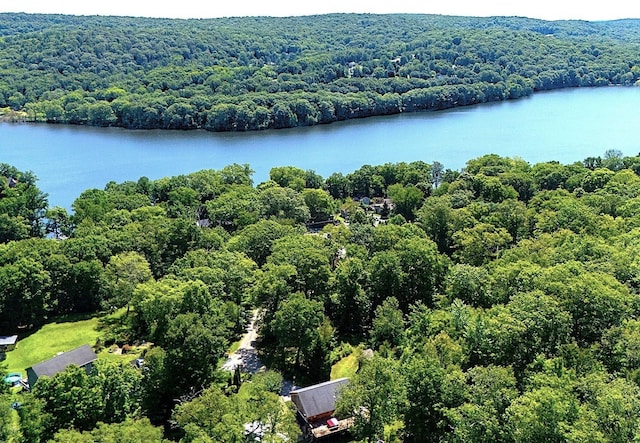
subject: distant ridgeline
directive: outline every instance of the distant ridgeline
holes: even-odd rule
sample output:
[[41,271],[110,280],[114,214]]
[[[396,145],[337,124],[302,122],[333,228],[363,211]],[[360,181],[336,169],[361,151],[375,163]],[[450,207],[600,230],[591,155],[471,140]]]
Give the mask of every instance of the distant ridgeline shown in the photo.
[[13,14],[0,14],[0,109],[7,119],[133,128],[200,129],[215,131],[240,131],[313,125],[354,118],[452,107],[517,98],[542,90],[580,86],[635,85],[640,77],[640,20],[626,20],[599,22],[571,21],[548,21],[510,17],[473,18],[426,15],[377,15],[345,14],[282,18],[255,17],[194,20]]

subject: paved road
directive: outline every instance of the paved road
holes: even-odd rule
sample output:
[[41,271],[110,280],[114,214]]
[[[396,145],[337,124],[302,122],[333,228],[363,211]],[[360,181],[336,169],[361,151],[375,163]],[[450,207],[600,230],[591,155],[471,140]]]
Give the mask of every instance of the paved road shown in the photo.
[[[255,345],[257,337],[257,331],[255,327],[258,311],[255,309],[250,323],[247,328],[245,333],[236,352],[230,355],[222,366],[222,370],[234,371],[237,366],[240,366],[241,371],[253,374],[261,370],[266,368],[263,363],[259,360]],[[289,392],[297,387],[290,381],[284,379],[281,394],[282,400],[289,400]]]
[[258,357],[255,345],[257,337],[257,332],[255,326],[258,311],[255,310],[237,351],[230,355],[222,367],[223,370],[234,371],[237,366],[240,366],[244,372],[255,373],[259,371],[264,366]]

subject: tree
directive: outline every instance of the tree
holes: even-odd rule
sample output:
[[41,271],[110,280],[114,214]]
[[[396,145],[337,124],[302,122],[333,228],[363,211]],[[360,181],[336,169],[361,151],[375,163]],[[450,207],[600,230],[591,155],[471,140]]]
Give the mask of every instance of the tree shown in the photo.
[[509,234],[506,229],[487,223],[480,223],[470,228],[455,232],[453,236],[454,246],[454,258],[461,262],[475,266],[479,266],[493,259],[512,242],[512,238]]
[[[18,413],[12,409],[11,405],[14,401],[11,396],[6,392],[2,392],[0,395],[0,410],[4,412],[0,416],[0,441],[18,441],[19,431],[18,427],[16,425],[16,417]],[[2,370],[2,376],[6,373]],[[4,390],[4,387],[0,388]]]
[[79,262],[72,265],[70,271],[70,281],[67,291],[69,299],[73,307],[72,312],[96,312],[101,307],[104,296],[104,269],[102,264],[97,260],[93,259]]
[[431,166],[430,175],[430,179],[432,184],[434,188],[438,188],[442,182],[444,171],[444,166],[440,162],[434,161]]
[[519,335],[517,349],[511,357],[514,367],[522,368],[536,355],[540,354],[548,356],[556,355],[562,345],[569,343],[572,325],[572,317],[562,306],[559,300],[539,291],[533,292],[521,292],[513,296],[507,305],[509,311],[522,329]]
[[466,391],[466,382],[465,377],[459,366],[463,357],[460,345],[445,333],[441,332],[432,337],[426,338],[420,334],[415,352],[409,350],[402,355],[401,368],[407,388],[407,405],[404,416],[405,432],[405,440],[409,442],[438,442],[451,430],[450,425],[446,418],[446,410],[460,406],[463,402]]
[[202,391],[202,393],[186,401],[182,401],[174,410],[173,418],[183,434],[181,442],[204,441],[227,443],[237,443],[258,438],[262,441],[273,443],[296,439],[299,433],[293,412],[282,402],[278,394],[273,392],[270,386],[271,372],[255,374],[250,382],[242,385],[240,393],[227,395],[217,386],[212,386]]
[[400,183],[391,185],[386,189],[389,197],[393,202],[395,206],[395,212],[403,216],[410,221],[414,220],[415,216],[415,212],[422,204],[425,196],[423,191],[412,185],[404,186]]
[[103,423],[120,423],[138,417],[140,413],[142,397],[141,386],[142,373],[128,362],[113,362],[98,359],[94,364],[90,373],[91,384],[99,386],[104,397],[102,415],[98,420]]
[[203,441],[206,436],[212,441],[224,443],[234,443],[242,441],[244,429],[237,395],[226,396],[219,387],[214,385],[204,390],[201,395],[190,400],[177,405],[173,413],[173,418],[184,434],[183,441]]
[[450,253],[453,243],[453,210],[450,199],[446,197],[438,197],[432,196],[427,199],[417,213],[417,221],[427,234],[436,244],[440,253]]
[[330,220],[332,218],[335,211],[335,202],[328,192],[320,189],[304,189],[302,192],[303,199],[310,212],[310,221],[319,222]]
[[399,241],[394,247],[397,252],[400,265],[403,271],[401,275],[399,302],[403,312],[407,312],[409,305],[420,302],[430,306],[434,303],[435,295],[442,291],[447,271],[450,264],[449,258],[439,253],[435,243],[428,239],[419,237],[414,237]]
[[65,238],[71,235],[72,229],[71,218],[65,209],[60,207],[54,207],[47,210],[46,215],[46,232],[54,235],[54,238]]
[[257,430],[260,434],[260,440],[271,443],[278,443],[284,440],[291,441],[298,438],[300,431],[295,419],[292,409],[282,402],[278,392],[272,392],[264,382],[264,376],[256,374],[253,381],[241,387],[245,392],[237,395],[241,397],[240,406],[240,412],[244,422],[250,427],[245,432],[250,440]]
[[325,187],[331,196],[336,199],[342,199],[346,197],[350,194],[349,184],[349,180],[341,173],[333,173],[325,179]]
[[284,237],[289,234],[293,234],[294,230],[293,228],[279,223],[273,220],[261,220],[244,228],[233,236],[226,245],[231,250],[243,252],[259,266],[264,265],[272,251],[274,242],[280,238]]
[[451,301],[458,299],[472,306],[479,307],[489,307],[494,304],[496,300],[492,296],[489,284],[490,283],[488,271],[484,268],[471,266],[466,264],[456,264],[449,268],[446,279],[446,293]]
[[566,389],[555,389],[551,387],[545,386],[527,392],[514,400],[506,410],[506,424],[512,439],[525,443],[542,441],[557,442],[565,441],[565,429],[578,419],[580,413],[577,401]]
[[99,384],[89,377],[85,369],[72,364],[64,371],[50,378],[46,377],[40,377],[32,389],[34,397],[43,401],[43,411],[51,417],[51,421],[47,423],[45,435],[52,435],[59,429],[72,427],[79,430],[92,430],[104,416],[104,392]]
[[313,299],[321,299],[327,295],[331,273],[330,260],[331,252],[322,237],[305,235],[291,235],[276,240],[273,245],[273,251],[267,262],[277,265],[284,264],[292,264],[296,269],[296,276],[294,290],[302,292]]
[[402,343],[405,326],[402,312],[398,307],[398,300],[394,297],[389,297],[382,302],[382,304],[376,307],[372,324],[371,339],[374,346],[378,348],[383,345],[391,346],[393,347],[398,346]]
[[262,217],[267,218],[290,220],[295,223],[304,223],[308,221],[310,217],[309,209],[304,202],[301,193],[293,189],[279,186],[272,186],[260,191],[258,198],[259,212]]
[[78,198],[73,202],[72,207],[74,211],[73,219],[74,223],[78,224],[86,219],[97,222],[101,221],[105,214],[114,208],[112,203],[110,202],[106,191],[97,189],[90,189],[82,192]]
[[39,261],[26,257],[18,259],[15,263],[0,267],[0,304],[1,308],[0,323],[4,324],[8,329],[14,329],[18,326],[30,326],[42,324],[49,309],[49,289],[51,284],[50,275]]
[[30,237],[42,237],[44,230],[44,217],[47,206],[47,195],[41,192],[36,185],[37,178],[31,171],[23,172],[6,163],[0,163],[0,222],[0,244],[12,240],[17,240]]
[[271,168],[269,175],[270,180],[272,180],[280,186],[284,188],[290,188],[300,192],[306,187],[306,179],[307,173],[302,169],[291,166],[283,166],[281,167],[275,167]]
[[217,368],[218,360],[223,356],[228,344],[224,327],[224,322],[220,322],[220,316],[215,317],[210,314],[203,316],[193,313],[179,314],[171,320],[163,342],[166,353],[164,364],[167,378],[173,381],[173,391],[177,397],[191,392],[196,392],[209,385],[214,379]]
[[270,330],[276,341],[276,351],[280,358],[284,368],[293,356],[294,367],[298,369],[300,363],[310,364],[306,357],[318,335],[318,329],[323,320],[323,306],[321,302],[308,299],[302,293],[295,293],[281,304],[269,326]]
[[30,227],[27,219],[20,216],[13,217],[7,214],[0,214],[0,243],[7,243],[5,242],[20,240],[29,238],[30,234]]
[[635,319],[627,319],[622,322],[620,326],[615,326],[609,329],[604,333],[601,341],[602,355],[602,360],[611,371],[622,372],[628,371],[634,374],[640,367],[640,360],[638,352],[640,348],[640,322]]
[[468,389],[465,403],[454,408],[446,409],[444,413],[446,417],[450,422],[453,429],[447,441],[456,442],[461,442],[487,443],[509,441],[509,436],[505,429],[504,416],[505,410],[518,395],[515,378],[512,369],[498,366],[489,366],[487,367],[475,367],[468,370],[466,374]]
[[19,418],[19,431],[24,442],[31,443],[38,443],[51,437],[50,430],[50,424],[53,419],[50,413],[45,411],[45,401],[38,398],[29,393],[24,395],[21,400],[21,404],[17,411]]
[[251,290],[252,299],[257,305],[263,309],[263,316],[262,320],[265,324],[269,324],[274,317],[280,306],[281,302],[288,297],[290,293],[295,292],[294,288],[297,275],[296,269],[293,265],[287,264],[283,264],[275,265],[268,262],[256,274],[256,283]]
[[565,311],[569,313],[573,322],[572,329],[572,335],[578,344],[585,345],[598,342],[605,331],[610,328],[616,326],[629,317],[632,309],[634,297],[625,286],[610,275],[599,272],[587,272],[582,265],[574,262],[555,266],[549,269],[537,279],[537,286],[551,295],[558,297],[560,304]]
[[371,302],[365,290],[367,279],[364,262],[360,258],[354,257],[350,257],[340,262],[335,272],[334,294],[332,297],[334,307],[330,310],[330,314],[338,330],[343,333],[355,333],[362,332],[369,323],[371,310]]
[[378,438],[383,438],[384,425],[402,416],[406,400],[406,390],[405,383],[399,371],[397,362],[375,354],[372,358],[365,361],[359,371],[339,393],[336,408],[336,414],[341,417],[354,417],[353,433],[359,438],[371,442]]
[[210,221],[223,227],[229,231],[242,228],[250,225],[256,221],[258,217],[257,193],[254,189],[246,185],[231,185],[227,189],[214,199],[207,201],[205,205],[207,215]]
[[114,255],[110,258],[109,262],[105,268],[105,278],[110,290],[110,296],[107,301],[113,306],[118,308],[123,306],[127,306],[127,314],[129,311],[129,305],[136,285],[150,281],[153,277],[149,265],[144,256],[136,252],[128,252]]
[[403,270],[401,266],[397,251],[393,250],[377,252],[368,263],[367,273],[370,277],[367,287],[368,291],[368,297],[371,301],[372,306],[378,306],[386,298],[392,296],[398,298],[402,297],[401,289],[401,285],[403,277]]
[[145,361],[143,375],[141,383],[142,397],[142,407],[145,414],[153,423],[163,423],[170,415],[173,407],[174,393],[173,381],[169,372],[166,366],[167,356],[165,350],[158,346],[153,346],[145,355]]
[[148,419],[143,418],[138,420],[128,419],[124,422],[111,424],[99,423],[97,427],[89,431],[80,431],[72,429],[66,429],[58,431],[50,442],[57,443],[90,443],[99,442],[141,443],[160,442],[164,441],[162,428],[153,426]]

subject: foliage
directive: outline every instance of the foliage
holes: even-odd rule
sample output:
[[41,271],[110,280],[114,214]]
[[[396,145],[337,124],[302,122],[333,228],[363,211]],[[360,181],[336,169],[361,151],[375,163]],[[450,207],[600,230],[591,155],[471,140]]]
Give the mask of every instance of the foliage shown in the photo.
[[[153,426],[163,426],[169,439],[188,441],[240,441],[247,431],[277,441],[279,434],[296,436],[292,413],[277,396],[283,377],[302,385],[328,380],[332,368],[348,367],[350,386],[340,396],[340,415],[354,417],[356,438],[381,438],[392,421],[395,435],[407,442],[570,441],[625,442],[640,439],[639,346],[640,236],[640,160],[613,152],[572,164],[546,163],[535,164],[491,154],[472,160],[459,172],[420,162],[363,166],[352,172],[323,178],[312,172],[285,167],[274,169],[270,181],[254,186],[248,164],[153,180],[107,184],[104,189],[81,192],[73,215],[52,211],[51,232],[58,238],[25,238],[0,244],[0,317],[7,332],[20,332],[19,348],[6,354],[8,370],[17,371],[83,343],[110,340],[147,342],[142,370],[99,359],[91,376],[76,368],[39,382],[14,414],[12,433],[25,441],[108,438],[141,425],[141,433],[156,438],[159,430],[138,421],[147,417]],[[283,375],[267,372],[250,378],[217,370],[229,343],[237,342],[253,312],[258,312],[256,347],[263,362]],[[390,221],[372,216],[372,206],[392,196],[410,205],[388,206]],[[342,216],[319,232],[305,223],[336,216],[339,207]],[[122,306],[120,312],[99,325],[99,309]],[[92,319],[64,322],[60,314],[89,314]],[[359,351],[342,360],[349,351],[371,345],[375,356]]]
[[[588,22],[572,21],[553,22],[513,17],[480,18],[398,14],[394,15],[338,14],[304,17],[239,17],[202,20],[177,20],[124,17],[83,17],[52,15],[1,14],[0,19],[2,81],[0,85],[0,107],[19,111],[27,120],[130,128],[201,129],[216,131],[242,131],[315,125],[354,118],[427,110],[434,110],[527,96],[536,91],[578,86],[633,85],[639,78],[637,47],[640,33],[637,21]],[[306,178],[297,173],[296,183],[284,180],[280,185],[298,190]],[[432,176],[438,183],[440,174]]]
[[44,218],[47,206],[47,195],[41,192],[36,186],[37,177],[30,171],[25,172],[5,163],[0,163],[0,243],[5,243],[9,241],[26,239],[32,237],[41,237],[44,233],[45,222]]
[[386,423],[400,416],[406,396],[405,387],[398,373],[397,362],[387,360],[378,356],[374,356],[363,364],[360,370],[339,393],[336,412],[339,417],[354,417],[354,432],[359,438],[363,438],[370,442],[382,435]]
[[128,419],[123,422],[111,424],[99,423],[95,429],[81,432],[77,430],[61,430],[56,433],[51,441],[57,443],[91,443],[95,442],[108,443],[114,443],[118,442],[127,443],[140,443],[163,442],[162,435],[162,429],[154,426],[146,419],[134,420]]
[[285,406],[276,393],[272,392],[267,381],[274,374],[256,375],[251,381],[242,385],[239,394],[225,395],[220,388],[213,386],[203,391],[200,395],[180,404],[175,410],[174,419],[184,434],[180,441],[185,442],[202,441],[235,442],[258,438],[262,441],[275,442],[296,438],[299,433],[292,411]]
[[35,400],[41,402],[42,415],[49,418],[42,433],[43,439],[52,435],[61,429],[72,428],[81,431],[89,431],[96,427],[98,422],[109,423],[117,423],[137,415],[140,402],[139,389],[140,373],[129,364],[121,363],[98,362],[90,374],[83,368],[73,365],[52,377],[40,377],[33,387],[32,394]]

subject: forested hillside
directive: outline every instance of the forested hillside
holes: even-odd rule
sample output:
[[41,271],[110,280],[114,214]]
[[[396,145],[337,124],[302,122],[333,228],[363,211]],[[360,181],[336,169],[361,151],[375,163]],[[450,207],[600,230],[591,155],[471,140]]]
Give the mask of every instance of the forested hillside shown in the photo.
[[[48,206],[32,175],[2,164],[0,208],[3,229],[0,250],[0,326],[5,333],[20,332],[21,338],[65,314],[123,310],[120,322],[104,325],[95,347],[150,342],[143,369],[100,359],[90,375],[74,367],[54,377],[37,382],[29,394],[0,393],[0,440],[73,442],[125,441],[241,442],[247,423],[268,423],[266,441],[282,441],[282,435],[295,439],[298,432],[291,412],[276,397],[283,376],[301,385],[327,380],[332,366],[346,356],[364,355],[363,349],[372,348],[374,357],[364,360],[338,403],[341,416],[356,414],[353,438],[411,442],[628,442],[640,439],[640,322],[640,217],[640,159],[609,150],[604,156],[566,165],[550,162],[531,165],[520,159],[488,155],[468,161],[461,173],[423,162],[366,165],[348,174],[325,176],[291,167],[272,168],[269,181],[254,185],[249,165],[235,165],[152,181],[145,178],[83,191],[73,204],[74,214]],[[270,370],[252,378],[218,371],[219,363],[255,308],[259,312],[259,354]],[[333,221],[319,231],[307,229],[310,222]],[[12,414],[3,414],[15,400],[21,404]]]
[[633,20],[605,22],[560,21],[553,22],[521,18],[475,18],[420,15],[364,15],[348,14],[282,18],[255,17],[190,20],[11,14],[0,14],[0,108],[4,108],[5,118],[64,123],[134,128],[203,129],[215,131],[238,131],[303,126],[369,116],[438,109],[522,97],[540,90],[579,86],[634,85],[640,77],[640,24]]

